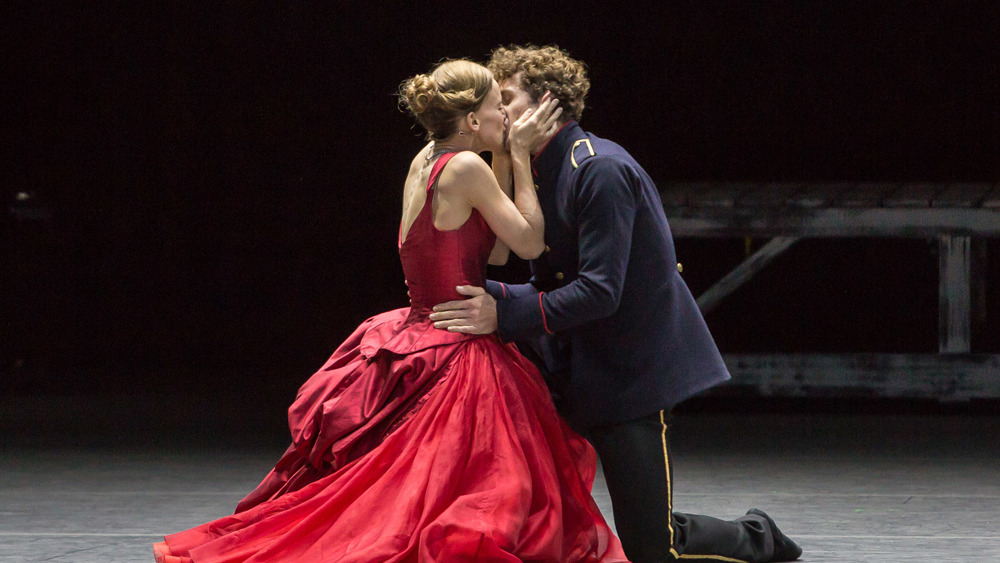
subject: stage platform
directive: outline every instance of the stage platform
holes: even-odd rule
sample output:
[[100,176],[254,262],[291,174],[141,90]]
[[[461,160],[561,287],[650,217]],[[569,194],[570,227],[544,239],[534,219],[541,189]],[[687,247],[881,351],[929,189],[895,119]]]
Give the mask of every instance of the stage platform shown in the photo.
[[[802,561],[900,562],[905,561],[999,561],[1000,553],[1000,418],[993,413],[968,414],[959,406],[944,414],[909,411],[891,414],[891,404],[882,403],[876,413],[857,407],[831,413],[831,409],[739,412],[683,409],[675,416],[672,441],[675,464],[675,509],[734,519],[753,506],[768,511],[788,535],[804,546]],[[3,439],[0,463],[0,561],[105,562],[152,561],[151,544],[169,534],[230,513],[236,502],[257,484],[285,448],[280,405],[272,405],[273,414],[240,418],[237,407],[213,408],[207,399],[171,403],[136,397],[74,398],[6,398],[0,400],[0,435]],[[600,479],[593,494],[610,520],[610,500]],[[253,409],[264,408],[249,398],[244,406]]]

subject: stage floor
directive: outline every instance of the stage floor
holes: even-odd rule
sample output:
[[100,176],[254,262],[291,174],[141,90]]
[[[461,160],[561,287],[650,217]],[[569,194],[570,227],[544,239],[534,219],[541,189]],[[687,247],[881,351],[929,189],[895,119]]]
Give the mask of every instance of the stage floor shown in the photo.
[[[803,561],[1000,561],[1000,417],[987,415],[791,414],[695,414],[677,414],[672,428],[676,510],[734,519],[753,506],[768,511],[786,533],[804,547]],[[103,562],[152,561],[151,544],[169,534],[230,513],[236,502],[259,482],[285,448],[279,430],[255,428],[242,434],[236,420],[218,434],[194,416],[185,424],[148,425],[141,433],[132,431],[126,416],[116,433],[113,419],[91,431],[83,418],[75,426],[72,416],[37,430],[45,406],[29,407],[8,398],[0,402],[3,444],[0,465],[0,561]],[[600,478],[593,492],[605,515],[611,520],[610,499]],[[99,406],[76,409],[98,417]]]

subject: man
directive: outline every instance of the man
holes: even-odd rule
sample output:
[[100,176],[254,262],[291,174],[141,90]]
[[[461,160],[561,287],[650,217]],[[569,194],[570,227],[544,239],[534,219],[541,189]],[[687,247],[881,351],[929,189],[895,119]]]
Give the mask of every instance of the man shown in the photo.
[[514,342],[540,366],[565,417],[592,442],[601,459],[612,501],[616,527],[629,558],[636,563],[686,559],[713,561],[790,561],[798,558],[802,550],[780,532],[769,516],[755,509],[735,521],[672,512],[671,466],[667,437],[670,408],[696,393],[729,379],[729,374],[694,299],[678,272],[673,242],[657,189],[645,172],[621,146],[585,132],[578,123],[590,84],[583,64],[554,46],[496,48],[488,65],[501,85],[503,107],[513,122],[528,108],[537,107],[544,93],[549,90],[564,108],[562,129],[533,157],[533,171],[545,220],[546,252],[531,263],[533,278],[529,284],[511,285],[489,282],[487,289],[462,287],[459,291],[470,299],[440,304],[431,316],[438,328],[471,333],[497,332],[502,339]]

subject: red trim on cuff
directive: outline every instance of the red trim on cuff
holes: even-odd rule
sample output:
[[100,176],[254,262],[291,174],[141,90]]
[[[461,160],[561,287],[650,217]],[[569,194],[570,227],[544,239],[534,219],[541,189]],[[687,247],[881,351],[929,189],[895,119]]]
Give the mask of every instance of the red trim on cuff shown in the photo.
[[506,284],[502,282],[501,283],[502,293],[504,298],[507,298],[507,293]]
[[544,294],[544,292],[539,292],[539,306],[541,311],[543,323],[543,327],[546,333],[551,334],[555,334],[549,330],[542,301],[542,297]]

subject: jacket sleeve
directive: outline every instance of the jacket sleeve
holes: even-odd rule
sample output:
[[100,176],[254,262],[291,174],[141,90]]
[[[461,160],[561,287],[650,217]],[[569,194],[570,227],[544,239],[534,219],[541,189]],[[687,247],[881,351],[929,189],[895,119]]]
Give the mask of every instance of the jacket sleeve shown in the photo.
[[538,290],[532,283],[518,284],[509,284],[492,280],[487,280],[485,291],[498,301],[509,298],[532,294],[536,294]]
[[525,339],[545,333],[554,333],[612,315],[618,308],[624,284],[631,246],[633,228],[638,204],[636,192],[627,165],[612,158],[597,156],[585,161],[576,173],[575,202],[579,260],[576,277],[566,285],[553,291],[510,297],[497,302],[498,333],[505,340]]

